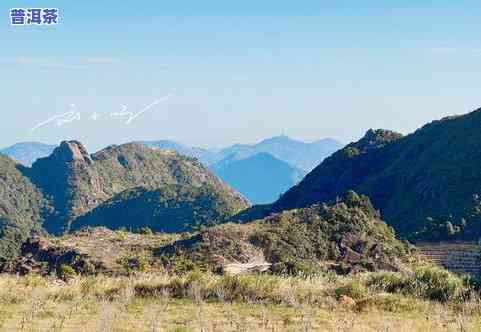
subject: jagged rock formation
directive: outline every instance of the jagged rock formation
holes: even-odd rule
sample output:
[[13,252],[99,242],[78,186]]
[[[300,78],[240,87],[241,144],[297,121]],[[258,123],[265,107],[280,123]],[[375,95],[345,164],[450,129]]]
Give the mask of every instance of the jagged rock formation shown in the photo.
[[44,223],[43,227],[49,232],[58,233],[68,229],[69,223],[76,217],[89,210],[108,198],[108,196],[102,194],[99,184],[98,176],[92,167],[94,162],[83,145],[77,141],[64,141],[56,148],[50,156],[39,159],[33,164],[31,171],[31,179],[43,192],[46,196],[50,198],[56,212]]

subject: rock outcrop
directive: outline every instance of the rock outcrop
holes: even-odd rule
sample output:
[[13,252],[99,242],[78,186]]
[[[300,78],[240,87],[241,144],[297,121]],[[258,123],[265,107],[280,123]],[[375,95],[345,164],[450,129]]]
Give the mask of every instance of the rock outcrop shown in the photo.
[[56,160],[57,162],[62,163],[76,162],[80,164],[84,164],[89,165],[93,164],[93,161],[90,156],[86,149],[80,142],[76,141],[63,141],[53,152],[51,155],[51,158]]
[[188,239],[183,239],[159,249],[159,253],[168,257],[167,261],[174,262],[179,258],[188,259],[201,264],[206,264],[218,271],[227,271],[232,268],[237,271],[268,267],[272,272],[282,274],[295,274],[316,273],[323,269],[332,270],[342,274],[381,270],[396,271],[402,269],[414,251],[412,247],[396,239],[393,231],[380,219],[380,215],[372,206],[368,198],[349,192],[340,199],[327,205],[315,205],[305,208],[286,211],[258,220],[244,224],[227,224],[208,229]]
[[22,275],[29,274],[51,275],[56,274],[60,275],[65,267],[74,273],[85,275],[92,275],[100,273],[114,275],[128,274],[135,271],[160,270],[160,261],[154,255],[156,249],[177,236],[170,237],[164,234],[135,234],[124,232],[115,232],[104,227],[86,229],[58,238],[47,236],[29,238],[21,246],[20,255],[3,268],[3,272],[18,274]]

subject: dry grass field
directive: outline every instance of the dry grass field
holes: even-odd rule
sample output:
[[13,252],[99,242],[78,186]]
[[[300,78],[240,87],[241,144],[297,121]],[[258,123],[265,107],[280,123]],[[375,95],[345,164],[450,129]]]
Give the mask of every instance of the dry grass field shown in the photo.
[[363,331],[481,331],[481,302],[475,293],[466,289],[458,278],[435,268],[410,277],[406,276],[401,288],[400,275],[392,273],[363,274],[353,277],[342,277],[331,275],[309,278],[260,275],[220,276],[195,272],[181,276],[145,274],[136,274],[129,277],[72,277],[66,282],[57,279],[34,276],[20,277],[6,275],[0,276],[0,331],[7,331],[191,331]]

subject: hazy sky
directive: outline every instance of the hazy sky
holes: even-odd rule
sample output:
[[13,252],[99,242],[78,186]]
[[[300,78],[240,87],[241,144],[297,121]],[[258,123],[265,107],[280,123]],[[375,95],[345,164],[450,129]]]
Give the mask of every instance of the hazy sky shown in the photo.
[[[331,137],[346,142],[358,139],[368,128],[386,128],[409,133],[427,121],[451,114],[465,113],[481,105],[479,86],[481,63],[481,2],[465,0],[428,1],[416,0],[390,1],[372,0],[288,1],[276,0],[210,1],[206,0],[178,1],[6,1],[0,2],[0,97],[0,148],[27,139],[55,144],[64,139],[78,139],[94,150],[109,144],[144,139],[173,139],[190,145],[209,146],[254,141],[282,133],[305,141]],[[61,20],[57,26],[10,26],[9,10],[30,7],[59,7]],[[37,125],[68,110],[80,115],[80,119],[60,126],[53,123],[31,130]],[[171,98],[161,101],[126,125],[126,117],[118,116],[122,108],[135,113],[170,93]],[[90,120],[93,113],[100,117]]]

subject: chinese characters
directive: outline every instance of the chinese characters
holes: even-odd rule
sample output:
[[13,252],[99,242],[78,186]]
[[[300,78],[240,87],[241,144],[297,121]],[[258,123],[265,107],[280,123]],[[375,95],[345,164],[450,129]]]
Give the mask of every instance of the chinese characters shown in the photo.
[[10,11],[10,25],[53,25],[58,24],[59,12],[58,8],[12,8]]

